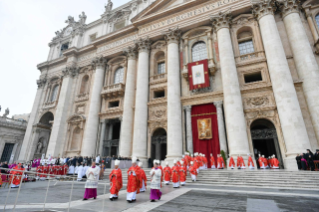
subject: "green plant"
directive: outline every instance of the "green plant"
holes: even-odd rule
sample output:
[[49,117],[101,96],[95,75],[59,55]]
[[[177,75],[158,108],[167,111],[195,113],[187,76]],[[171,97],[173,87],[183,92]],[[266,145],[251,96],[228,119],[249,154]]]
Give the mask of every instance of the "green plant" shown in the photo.
[[225,163],[225,168],[227,168],[227,160],[225,152],[222,150],[221,149],[220,153]]

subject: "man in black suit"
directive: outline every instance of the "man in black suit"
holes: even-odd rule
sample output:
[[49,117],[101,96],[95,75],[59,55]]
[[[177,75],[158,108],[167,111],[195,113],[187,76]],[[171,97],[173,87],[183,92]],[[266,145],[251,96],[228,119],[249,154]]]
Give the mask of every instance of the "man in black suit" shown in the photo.
[[79,156],[78,161],[78,162],[80,165],[83,161],[83,157],[81,156]]
[[[10,169],[9,168],[9,167],[7,163],[7,162],[6,160],[2,166],[2,168]],[[5,173],[3,174],[7,173],[7,170],[1,170],[1,173]]]

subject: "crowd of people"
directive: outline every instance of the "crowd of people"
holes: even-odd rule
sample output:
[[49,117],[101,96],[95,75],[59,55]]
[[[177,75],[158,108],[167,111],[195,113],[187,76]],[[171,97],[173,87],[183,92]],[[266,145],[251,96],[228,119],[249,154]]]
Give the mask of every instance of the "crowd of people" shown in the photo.
[[319,170],[319,164],[315,164],[314,162],[315,160],[319,161],[319,149],[316,149],[316,153],[314,155],[310,149],[307,149],[307,153],[302,153],[297,155],[296,158],[297,165],[299,170],[308,170],[315,171],[315,169]]

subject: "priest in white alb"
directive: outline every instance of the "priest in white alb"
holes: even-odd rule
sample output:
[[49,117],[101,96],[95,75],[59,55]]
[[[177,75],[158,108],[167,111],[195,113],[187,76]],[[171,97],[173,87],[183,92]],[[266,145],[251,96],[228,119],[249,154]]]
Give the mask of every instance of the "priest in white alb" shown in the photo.
[[97,195],[98,180],[99,172],[100,174],[100,169],[97,167],[95,162],[93,162],[91,167],[86,171],[87,180],[85,186],[85,191],[83,200],[89,200],[87,199],[92,198],[96,199]]

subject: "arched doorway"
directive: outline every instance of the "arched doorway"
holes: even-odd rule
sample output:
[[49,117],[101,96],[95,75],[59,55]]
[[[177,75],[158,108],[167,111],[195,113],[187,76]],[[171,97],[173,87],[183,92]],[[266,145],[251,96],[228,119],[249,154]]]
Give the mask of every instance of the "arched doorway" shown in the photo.
[[157,128],[159,129],[155,130],[152,136],[151,143],[151,157],[153,161],[155,159],[160,160],[165,160],[167,152],[167,137],[165,129],[161,128]]
[[[275,127],[271,121],[264,119],[259,119],[254,121],[251,125],[251,136],[254,150],[254,154],[257,161],[259,154],[263,155],[267,158],[272,155],[275,154],[280,163],[280,168],[284,168],[280,149],[277,134]],[[258,168],[259,168],[259,164],[257,163]]]

